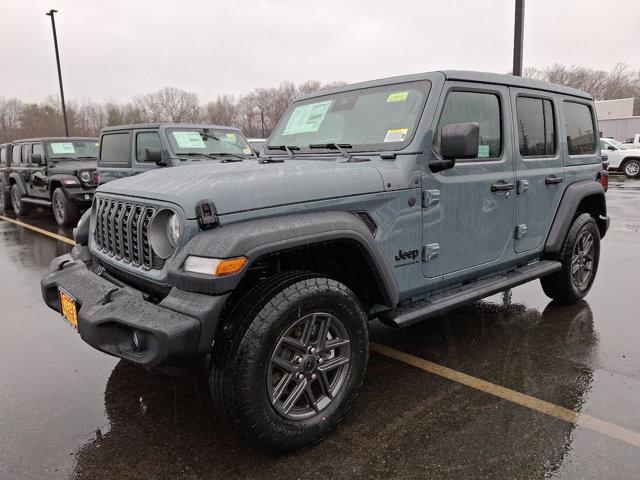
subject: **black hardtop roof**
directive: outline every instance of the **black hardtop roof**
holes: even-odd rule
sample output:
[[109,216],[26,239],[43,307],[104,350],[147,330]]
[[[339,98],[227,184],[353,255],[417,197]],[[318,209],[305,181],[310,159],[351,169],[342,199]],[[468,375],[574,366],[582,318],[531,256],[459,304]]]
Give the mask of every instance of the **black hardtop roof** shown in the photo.
[[363,88],[423,80],[431,80],[435,77],[440,76],[447,80],[495,84],[556,93],[592,100],[593,98],[589,93],[563,85],[506,74],[499,74],[495,73],[457,70],[445,70],[391,77],[352,84],[319,91],[298,97],[296,101],[325,95],[329,93],[338,93]]
[[240,132],[239,128],[235,127],[201,123],[141,123],[135,124],[120,125],[104,127],[100,133],[118,131],[140,129],[149,129],[172,128],[202,128],[217,129],[232,130]]
[[12,142],[13,144],[20,143],[40,142],[47,141],[61,141],[59,142],[68,141],[76,141],[83,140],[94,141],[98,141],[98,137],[41,137],[37,138],[19,139]]

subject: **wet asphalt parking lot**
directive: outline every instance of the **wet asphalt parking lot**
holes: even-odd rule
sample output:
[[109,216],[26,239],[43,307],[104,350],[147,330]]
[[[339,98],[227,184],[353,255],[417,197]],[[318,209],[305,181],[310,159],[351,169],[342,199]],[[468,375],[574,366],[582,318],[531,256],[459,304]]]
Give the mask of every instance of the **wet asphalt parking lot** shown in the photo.
[[[82,479],[345,478],[639,479],[640,471],[640,182],[613,178],[607,196],[612,225],[602,244],[600,268],[593,288],[585,301],[570,307],[553,305],[544,295],[537,281],[398,332],[375,321],[371,325],[374,348],[363,388],[350,414],[325,441],[299,453],[278,456],[259,453],[243,443],[210,403],[204,371],[198,368],[177,378],[160,376],[91,349],[56,313],[43,305],[38,282],[53,258],[69,251],[73,245],[5,219],[0,222],[0,479]],[[58,229],[48,214],[41,212],[20,221],[68,239],[72,232]]]

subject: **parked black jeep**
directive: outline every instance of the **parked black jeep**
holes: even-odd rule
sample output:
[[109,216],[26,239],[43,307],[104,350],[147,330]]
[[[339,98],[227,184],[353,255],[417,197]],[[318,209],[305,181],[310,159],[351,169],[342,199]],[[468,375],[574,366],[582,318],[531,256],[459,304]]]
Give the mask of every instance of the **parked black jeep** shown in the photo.
[[12,206],[17,216],[28,216],[31,205],[51,206],[57,223],[61,226],[76,226],[81,212],[90,206],[96,186],[95,172],[97,165],[98,142],[96,138],[45,138],[18,140],[11,145],[11,153],[7,185],[0,185],[0,198],[5,200],[9,192]]
[[0,144],[0,213],[3,213],[10,208],[10,192],[9,188],[4,188],[9,185],[9,168],[10,150],[11,144],[7,143],[3,144]]

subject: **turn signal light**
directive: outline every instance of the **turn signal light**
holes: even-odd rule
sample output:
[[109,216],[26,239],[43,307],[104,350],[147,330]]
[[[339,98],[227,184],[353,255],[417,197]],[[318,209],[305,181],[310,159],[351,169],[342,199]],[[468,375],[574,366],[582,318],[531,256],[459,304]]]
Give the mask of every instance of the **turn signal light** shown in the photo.
[[245,266],[247,262],[247,258],[243,257],[238,257],[236,258],[228,259],[224,259],[220,261],[215,270],[215,276],[221,276],[230,275],[238,272]]

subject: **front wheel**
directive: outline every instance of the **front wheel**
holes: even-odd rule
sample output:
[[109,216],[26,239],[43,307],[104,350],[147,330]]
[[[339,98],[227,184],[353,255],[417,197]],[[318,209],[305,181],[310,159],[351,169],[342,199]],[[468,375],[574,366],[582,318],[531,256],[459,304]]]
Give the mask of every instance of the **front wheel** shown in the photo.
[[213,398],[218,400],[242,432],[263,449],[281,451],[301,449],[318,441],[337,425],[346,413],[363,379],[368,359],[368,334],[366,316],[360,303],[351,290],[344,285],[329,278],[314,276],[300,278],[288,275],[281,282],[276,278],[268,283],[276,288],[257,288],[254,295],[250,292],[246,298],[252,299],[232,314],[232,322],[241,322],[233,335],[221,340],[226,345],[213,347],[227,350],[212,365],[210,378]]
[[576,303],[586,296],[592,285],[598,269],[600,250],[600,233],[594,218],[589,214],[585,213],[578,216],[573,222],[559,256],[562,266],[560,271],[541,278],[542,289],[548,297],[562,303],[569,304]]
[[640,178],[640,160],[636,159],[633,159],[625,162],[623,169],[624,174],[629,178]]
[[52,202],[52,209],[57,223],[62,227],[76,226],[79,219],[79,214],[77,206],[69,200],[61,188],[57,188],[53,193]]

